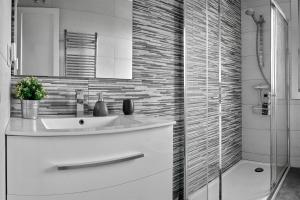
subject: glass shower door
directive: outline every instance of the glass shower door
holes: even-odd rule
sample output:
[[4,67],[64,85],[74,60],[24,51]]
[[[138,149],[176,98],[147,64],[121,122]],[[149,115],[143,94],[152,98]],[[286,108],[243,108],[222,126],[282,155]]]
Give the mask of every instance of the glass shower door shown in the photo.
[[185,198],[189,200],[219,200],[220,182],[220,150],[221,146],[220,133],[220,65],[221,61],[220,46],[220,0],[206,0],[202,1],[196,0],[184,0],[185,18],[185,77],[185,156],[186,165],[185,174]]
[[288,24],[284,14],[276,3],[272,1],[271,4],[271,30],[272,34],[271,39],[271,105],[271,186],[274,187],[279,181],[289,164],[289,146],[288,148],[289,140],[289,129],[288,116],[289,112],[288,75]]

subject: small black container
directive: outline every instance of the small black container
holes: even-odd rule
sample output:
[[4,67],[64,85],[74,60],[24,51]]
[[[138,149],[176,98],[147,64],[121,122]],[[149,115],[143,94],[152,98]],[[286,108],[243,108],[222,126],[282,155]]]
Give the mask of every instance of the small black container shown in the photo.
[[125,115],[129,115],[133,114],[134,110],[134,104],[133,100],[129,99],[125,99],[124,101],[123,99],[123,112]]

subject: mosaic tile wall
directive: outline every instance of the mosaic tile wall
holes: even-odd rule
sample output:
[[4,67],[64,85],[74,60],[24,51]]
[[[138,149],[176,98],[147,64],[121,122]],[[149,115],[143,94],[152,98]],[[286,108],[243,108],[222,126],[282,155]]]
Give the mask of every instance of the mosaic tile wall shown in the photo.
[[187,152],[187,184],[188,194],[192,193],[203,186],[207,183],[207,134],[208,130],[207,117],[208,104],[207,99],[207,93],[208,91],[206,86],[207,82],[206,76],[207,76],[207,67],[208,62],[206,50],[207,43],[206,39],[207,35],[206,22],[206,1],[190,0],[185,0],[185,27],[186,31],[185,34],[186,64],[185,68],[186,72],[185,83],[186,81],[186,106],[185,110],[187,121],[186,120],[187,144],[186,148]]
[[222,19],[221,23],[222,27],[221,49],[222,77],[222,124],[222,157],[223,155],[222,163],[223,169],[226,170],[238,161],[242,159],[242,98],[241,65],[241,0],[222,0]]
[[[221,0],[221,18],[219,16],[219,0],[186,0],[186,12],[185,16],[186,42],[186,92],[187,97],[186,108],[187,120],[186,124],[187,136],[187,164],[188,162],[187,180],[188,194],[195,192],[217,177],[219,172],[219,110],[219,101],[218,97],[221,87],[222,101],[221,105],[222,109],[222,163],[224,172],[236,163],[241,160],[241,139],[242,135],[241,130],[241,57],[240,53],[241,49],[241,19],[240,0]],[[221,86],[219,83],[219,74],[220,52],[221,54]],[[219,19],[221,19],[221,32],[218,28],[219,23]],[[221,34],[221,41],[218,40]]]
[[[104,79],[86,80],[81,80],[69,78],[40,78],[49,93],[48,97],[41,103],[41,110],[40,114],[46,116],[59,114],[71,116],[75,114],[75,89],[84,89],[88,95],[89,110],[92,109],[97,99],[97,93],[101,91],[108,105],[110,112],[121,113],[122,100],[125,98],[130,98],[134,99],[136,113],[152,116],[167,116],[177,121],[174,131],[174,200],[178,196],[182,196],[183,190],[183,143],[184,139],[183,120],[183,35],[183,0],[135,0],[133,6],[133,80]],[[20,116],[20,101],[13,98],[11,108],[11,112],[12,116]],[[21,77],[12,77],[12,91],[14,89],[15,84]]]
[[[40,78],[49,93],[48,97],[41,104],[41,115],[47,116],[59,114],[71,116],[75,115],[75,89],[84,89],[88,97],[88,105],[85,111],[90,113],[97,99],[97,93],[102,91],[111,113],[121,113],[121,105],[124,98],[134,98],[136,113],[152,116],[167,116],[177,121],[174,131],[174,198],[182,199],[183,189],[184,128],[183,119],[184,108],[183,83],[183,0],[135,0],[133,12],[133,80],[99,79],[92,80],[65,78]],[[186,35],[187,41],[186,49],[189,63],[186,69],[188,88],[187,108],[188,124],[187,128],[189,143],[187,147],[189,155],[188,170],[188,180],[189,192],[195,191],[217,176],[218,152],[218,112],[217,108],[218,100],[214,98],[219,93],[218,81],[219,49],[217,24],[218,16],[218,0],[208,0],[208,6],[205,0],[186,0],[187,6],[186,25],[188,30]],[[240,121],[241,117],[240,89],[240,0],[222,0],[224,14],[222,20],[222,77],[223,115],[222,119],[223,131],[224,169],[227,169],[240,160],[241,149],[241,140]],[[12,116],[20,116],[20,102],[13,98],[11,109]],[[12,77],[12,91],[16,82],[21,77]],[[206,80],[208,74],[210,78]]]

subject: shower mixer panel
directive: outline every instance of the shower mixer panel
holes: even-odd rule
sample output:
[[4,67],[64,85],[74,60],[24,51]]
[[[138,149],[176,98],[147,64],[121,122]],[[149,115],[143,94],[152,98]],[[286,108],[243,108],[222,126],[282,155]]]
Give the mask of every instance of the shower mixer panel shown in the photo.
[[264,115],[269,115],[269,109],[270,111],[269,107],[270,103],[270,99],[269,96],[270,98],[269,92],[267,92],[263,94],[262,103],[262,110],[261,114]]
[[267,85],[258,85],[253,88],[256,90],[257,90],[258,96],[258,101],[257,105],[253,106],[253,111],[255,114],[269,116],[271,108],[270,110],[271,98],[270,100],[271,94],[269,88]]

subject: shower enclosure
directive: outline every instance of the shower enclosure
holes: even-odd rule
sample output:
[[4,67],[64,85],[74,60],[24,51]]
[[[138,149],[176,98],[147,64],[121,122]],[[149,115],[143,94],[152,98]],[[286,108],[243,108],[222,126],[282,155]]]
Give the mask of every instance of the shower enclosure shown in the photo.
[[[254,37],[257,32],[261,32],[264,39],[264,44],[271,44],[267,46],[256,46],[259,51],[264,51],[256,57],[255,47],[249,49],[255,52],[250,52],[251,56],[242,56],[241,32],[241,15],[249,15],[255,18],[255,8],[247,13],[241,10],[240,0],[184,0],[184,17],[185,31],[184,35],[185,91],[185,200],[245,200],[270,199],[283,176],[289,167],[289,81],[288,44],[288,25],[286,17],[276,2],[272,0],[266,5],[267,9],[265,13],[258,13],[266,20],[260,30],[255,29],[253,20],[248,22],[252,25]],[[241,69],[241,61],[249,58],[254,60],[249,71]],[[253,74],[241,74],[246,72],[254,72],[257,77],[250,81],[244,81],[252,84],[250,88],[244,87],[243,77],[254,76]],[[263,149],[263,154],[250,154],[247,150],[249,146]],[[245,99],[242,99],[242,95],[254,100],[261,100],[258,105],[244,103]],[[252,40],[253,45],[259,45],[258,41]],[[258,63],[260,59],[265,62]],[[243,95],[249,93],[253,95]],[[265,63],[262,67],[261,63]]]
[[274,188],[289,165],[289,80],[289,66],[288,35],[288,24],[286,16],[275,1],[271,1],[271,72],[271,141],[271,188]]

